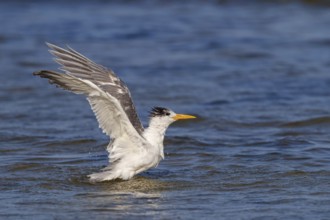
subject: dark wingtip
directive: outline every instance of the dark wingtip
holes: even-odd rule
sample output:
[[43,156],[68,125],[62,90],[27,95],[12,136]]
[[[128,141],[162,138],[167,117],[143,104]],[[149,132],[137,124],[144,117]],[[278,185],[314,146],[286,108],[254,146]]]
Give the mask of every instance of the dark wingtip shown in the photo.
[[33,72],[33,74],[34,76],[41,75],[41,72],[43,71],[37,71]]
[[48,73],[50,73],[50,71],[44,70],[39,70],[41,71],[37,71],[33,72],[33,75],[43,77]]
[[51,80],[51,79],[55,74],[56,76],[56,73],[51,71],[45,70],[40,70],[42,71],[37,71],[33,72],[34,77],[35,76],[38,76],[42,78],[47,78]]

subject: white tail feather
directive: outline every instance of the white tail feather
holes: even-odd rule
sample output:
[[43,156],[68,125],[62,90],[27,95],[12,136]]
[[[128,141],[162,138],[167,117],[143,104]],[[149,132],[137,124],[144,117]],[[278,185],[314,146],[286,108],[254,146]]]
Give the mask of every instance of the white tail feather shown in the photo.
[[99,182],[112,180],[117,178],[117,176],[116,176],[110,171],[104,171],[106,172],[95,173],[87,176],[89,177],[91,182]]

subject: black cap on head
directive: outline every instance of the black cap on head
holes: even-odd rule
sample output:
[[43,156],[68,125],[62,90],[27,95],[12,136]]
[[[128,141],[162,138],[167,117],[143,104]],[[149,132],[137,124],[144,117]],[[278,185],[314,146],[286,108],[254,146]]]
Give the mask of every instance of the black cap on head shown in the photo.
[[151,111],[150,112],[150,117],[165,116],[171,115],[170,114],[170,110],[166,108],[162,107],[153,107]]

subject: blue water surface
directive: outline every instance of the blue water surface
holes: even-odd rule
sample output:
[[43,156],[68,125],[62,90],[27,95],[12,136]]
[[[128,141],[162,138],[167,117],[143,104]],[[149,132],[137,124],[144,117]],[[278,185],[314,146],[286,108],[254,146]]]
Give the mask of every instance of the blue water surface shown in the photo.
[[[329,219],[330,211],[330,11],[326,5],[281,1],[223,1],[188,1],[184,2],[170,1],[1,1],[0,6],[0,105],[0,173],[0,219],[234,219]],[[129,86],[140,117],[146,126],[148,122],[148,111],[154,106],[166,106],[177,112],[198,115],[198,120],[173,124],[169,129],[165,141],[165,158],[156,169],[149,170],[129,181],[115,181],[96,184],[89,183],[87,175],[97,171],[107,164],[106,146],[109,140],[101,131],[85,98],[63,91],[32,75],[34,71],[45,69],[57,70],[58,66],[47,51],[45,41],[62,46],[69,45],[96,62],[113,69]]]

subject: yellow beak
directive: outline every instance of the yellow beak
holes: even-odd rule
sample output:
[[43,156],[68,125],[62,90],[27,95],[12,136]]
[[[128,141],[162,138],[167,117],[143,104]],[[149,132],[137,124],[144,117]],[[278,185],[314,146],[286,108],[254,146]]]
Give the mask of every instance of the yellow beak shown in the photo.
[[190,119],[197,118],[195,116],[182,114],[177,114],[173,117],[171,117],[175,120],[188,119]]

